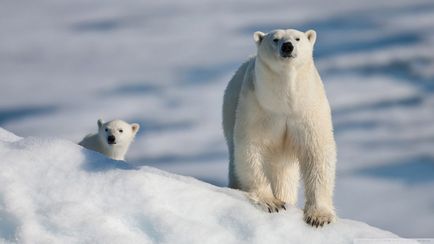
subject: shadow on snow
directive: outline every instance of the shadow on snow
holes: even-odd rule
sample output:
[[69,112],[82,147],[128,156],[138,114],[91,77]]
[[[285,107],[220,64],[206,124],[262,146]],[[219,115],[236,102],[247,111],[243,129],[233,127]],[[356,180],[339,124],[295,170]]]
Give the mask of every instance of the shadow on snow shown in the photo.
[[29,106],[25,107],[19,107],[11,108],[0,110],[0,124],[6,123],[12,121],[22,119],[26,117],[36,116],[40,115],[44,115],[52,113],[57,110],[57,108],[53,106]]
[[434,181],[434,158],[431,156],[422,155],[422,156],[406,159],[399,162],[388,165],[377,166],[371,167],[357,171],[356,174],[360,175],[373,177],[384,178],[394,180],[399,180],[409,184],[417,184],[426,183]]

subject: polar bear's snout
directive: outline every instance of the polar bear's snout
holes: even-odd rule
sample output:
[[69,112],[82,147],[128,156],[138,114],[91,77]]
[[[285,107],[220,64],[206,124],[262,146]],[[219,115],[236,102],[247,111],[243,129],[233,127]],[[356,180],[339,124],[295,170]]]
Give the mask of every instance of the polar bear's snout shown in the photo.
[[282,57],[286,58],[291,57],[296,57],[293,54],[294,47],[292,43],[288,41],[289,42],[285,42],[282,44],[280,52]]
[[108,145],[109,144],[116,144],[116,139],[114,135],[109,135],[107,138]]

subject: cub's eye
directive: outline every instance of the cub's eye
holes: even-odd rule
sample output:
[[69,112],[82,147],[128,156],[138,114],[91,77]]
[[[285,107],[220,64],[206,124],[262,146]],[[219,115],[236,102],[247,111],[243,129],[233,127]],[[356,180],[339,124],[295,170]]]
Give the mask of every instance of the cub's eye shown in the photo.
[[123,133],[123,130],[121,129],[118,130],[120,131],[118,132]]
[[108,129],[106,128],[105,127],[105,131],[108,132]]
[[279,39],[278,38],[276,38],[272,40],[274,41],[272,42],[278,43]]
[[300,38],[295,38],[296,41],[300,41]]

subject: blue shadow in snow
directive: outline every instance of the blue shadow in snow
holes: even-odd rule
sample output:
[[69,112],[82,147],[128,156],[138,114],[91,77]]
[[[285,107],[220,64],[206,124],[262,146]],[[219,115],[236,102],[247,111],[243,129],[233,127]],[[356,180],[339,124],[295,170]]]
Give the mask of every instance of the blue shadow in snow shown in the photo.
[[13,243],[18,240],[16,238],[17,234],[17,231],[20,226],[20,224],[17,218],[13,215],[4,210],[0,209],[0,237],[5,240],[10,242]]
[[276,29],[284,28],[288,28],[297,29],[301,31],[306,31],[310,29],[315,29],[319,33],[325,33],[330,32],[334,33],[338,32],[353,31],[357,30],[358,31],[369,30],[375,27],[375,22],[369,19],[365,18],[355,18],[349,15],[345,15],[343,16],[335,16],[330,18],[324,19],[320,19],[303,23],[290,24],[286,23],[271,23],[265,24],[257,23],[251,24],[241,29],[241,32],[245,34],[251,34],[256,31],[269,32]]
[[218,178],[204,177],[203,177],[197,176],[199,177],[194,177],[201,181],[206,182],[212,185],[220,187],[227,187],[228,185],[228,184],[227,180],[223,180],[223,181]]
[[345,132],[351,130],[359,129],[368,130],[373,129],[381,125],[381,124],[375,121],[351,121],[349,122],[334,122],[334,131],[337,135],[343,132]]
[[144,157],[133,160],[137,165],[146,165],[150,166],[157,167],[162,164],[171,164],[181,162],[189,162],[193,163],[200,162],[205,162],[211,160],[226,159],[228,155],[225,151],[207,151],[209,152],[204,152],[196,154],[188,155],[171,155],[169,154],[160,156],[152,157]]
[[140,129],[137,136],[142,136],[146,134],[153,133],[161,133],[159,132],[186,130],[192,128],[194,125],[194,123],[190,121],[178,121],[170,122],[158,121],[147,119],[149,120],[139,119],[131,119],[131,122],[139,123],[140,125]]
[[316,50],[315,48],[314,56],[317,58],[324,58],[340,54],[345,54],[358,52],[373,51],[391,47],[396,46],[404,46],[414,44],[420,42],[422,39],[418,33],[413,33],[410,32],[406,33],[402,33],[379,37],[369,40],[362,41],[358,41],[350,40],[346,42],[338,42],[340,41],[332,42],[328,42],[318,43]]
[[401,16],[407,14],[417,14],[430,13],[434,8],[434,3],[421,3],[408,6],[384,6],[386,7],[376,6],[371,8],[353,11],[340,15],[336,15],[323,19],[318,19],[306,22],[293,24],[285,22],[264,24],[262,23],[253,23],[241,29],[241,32],[250,35],[256,31],[268,32],[280,28],[294,28],[302,31],[306,31],[309,29],[315,29],[321,33],[325,33],[329,32],[333,33],[340,32],[344,33],[348,31],[360,31],[371,30],[380,27],[376,19],[386,19],[391,16]]
[[[187,155],[164,155],[152,157],[143,157],[131,160],[129,161],[138,166],[144,166],[144,165],[153,167],[163,169],[167,166],[172,166],[178,164],[182,165],[184,163],[193,164],[198,169],[203,168],[205,171],[207,168],[207,162],[215,160],[226,160],[228,156],[225,151],[209,151],[195,154]],[[217,177],[201,176],[200,174],[196,175],[194,174],[187,174],[187,175],[216,186],[220,186],[223,187],[227,186],[227,180],[222,180]]]
[[27,107],[22,107],[6,109],[0,110],[0,124],[1,124],[12,121],[25,118],[26,117],[40,115],[44,115],[52,113],[57,110],[57,108],[53,106],[29,106]]
[[419,88],[426,92],[434,93],[434,77],[426,77],[422,76],[417,72],[413,71],[414,67],[418,65],[422,66],[426,65],[430,65],[431,60],[422,58],[410,58],[403,60],[394,60],[388,63],[384,64],[366,64],[352,68],[343,70],[335,69],[324,70],[325,73],[330,74],[349,74],[372,75],[386,75],[391,76],[397,80],[401,82],[406,83]]
[[[425,145],[434,141],[434,137],[432,136],[424,136],[426,137],[421,137],[409,139],[379,139],[374,141],[366,142],[361,142],[360,145],[364,147],[367,151],[386,147],[391,148],[407,148],[411,146],[420,145]],[[386,126],[391,127],[391,125],[383,125]],[[399,126],[397,129],[399,130]]]
[[423,96],[411,96],[413,97],[408,97],[390,100],[379,101],[374,103],[357,105],[346,108],[338,109],[333,111],[333,116],[339,116],[354,112],[368,111],[381,110],[397,107],[411,107],[420,105],[423,102],[424,98]]
[[156,94],[161,93],[162,89],[162,88],[155,85],[144,82],[136,82],[138,83],[134,83],[124,84],[119,86],[111,90],[102,92],[101,95],[137,95],[152,94]]
[[116,19],[100,19],[102,20],[84,21],[80,22],[71,26],[72,30],[82,32],[102,32],[111,31],[113,30],[121,27],[121,21]]
[[208,66],[196,66],[191,68],[181,69],[179,72],[182,76],[180,83],[182,85],[196,85],[210,81],[216,80],[223,75],[226,75],[230,71],[235,71],[241,63],[233,62],[229,62],[231,63],[226,63]]
[[364,176],[369,176],[388,179],[404,181],[405,183],[412,184],[417,184],[426,183],[434,181],[434,158],[431,156],[421,156],[413,158],[407,159],[397,163],[380,166],[376,166],[356,171],[356,174]]

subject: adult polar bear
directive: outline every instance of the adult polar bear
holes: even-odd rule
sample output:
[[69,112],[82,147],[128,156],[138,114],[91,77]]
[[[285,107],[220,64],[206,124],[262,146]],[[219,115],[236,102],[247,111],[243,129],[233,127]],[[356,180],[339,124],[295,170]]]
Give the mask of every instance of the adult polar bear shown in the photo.
[[330,108],[321,79],[315,66],[312,53],[316,38],[316,31],[310,30],[304,33],[293,29],[276,30],[269,33],[255,32],[254,37],[257,47],[257,55],[251,58],[240,67],[226,88],[223,107],[223,126],[230,154],[229,181],[230,187],[247,191],[253,201],[271,212],[284,208],[285,202],[294,205],[297,199],[297,192],[300,170],[305,184],[305,197],[304,218],[307,223],[317,227],[334,221],[333,192],[335,176],[336,148],[333,133]]

